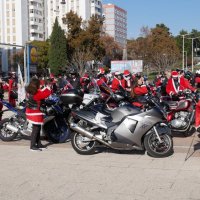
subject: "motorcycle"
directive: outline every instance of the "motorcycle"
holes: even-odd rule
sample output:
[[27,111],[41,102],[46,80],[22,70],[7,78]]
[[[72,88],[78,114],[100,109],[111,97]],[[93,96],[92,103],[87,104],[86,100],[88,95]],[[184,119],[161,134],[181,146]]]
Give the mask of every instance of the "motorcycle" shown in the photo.
[[[46,137],[51,141],[55,143],[60,143],[65,142],[68,138],[69,140],[70,131],[67,125],[66,121],[66,117],[69,113],[69,109],[62,105],[59,98],[55,95],[52,95],[42,103],[41,108],[42,110],[45,114],[44,120],[44,124],[42,126],[42,131],[41,135]],[[30,136],[32,131],[32,124],[30,123],[26,120],[25,109],[25,102],[24,104],[22,108],[23,109],[17,109],[13,107],[7,102],[3,100],[2,101],[3,105],[9,109],[7,109],[1,112],[11,111],[15,114],[12,115],[8,118],[3,119],[0,123],[0,139],[4,141],[11,141],[17,138],[18,135],[23,136]]]
[[[92,154],[94,153],[98,144],[114,149],[121,150],[146,150],[150,156],[157,157],[165,157],[171,155],[173,152],[173,143],[170,129],[165,122],[166,120],[166,114],[160,105],[156,103],[153,99],[149,98],[148,101],[154,103],[155,107],[145,112],[141,112],[141,110],[129,105],[125,105],[115,109],[114,111],[106,112],[102,108],[102,104],[98,104],[84,107],[79,109],[72,109],[70,118],[68,122],[72,133],[71,143],[73,148],[77,153],[85,155]],[[65,105],[72,103],[77,104],[78,100],[80,104],[81,99],[77,93],[73,93],[69,94],[61,95],[61,98]]]
[[186,91],[180,91],[178,96],[174,99],[170,97],[161,97],[161,103],[167,114],[167,119],[169,126],[173,132],[183,133],[185,136],[189,136],[193,127],[193,125],[195,121],[195,107],[199,99],[198,95],[197,93],[193,93],[189,90],[184,90]]

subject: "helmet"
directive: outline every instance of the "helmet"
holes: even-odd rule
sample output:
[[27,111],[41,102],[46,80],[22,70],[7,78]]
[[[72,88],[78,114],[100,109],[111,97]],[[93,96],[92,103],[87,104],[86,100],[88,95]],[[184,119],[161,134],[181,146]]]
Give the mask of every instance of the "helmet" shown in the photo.
[[72,69],[70,72],[71,75],[77,75],[77,73],[76,69]]
[[177,71],[172,71],[171,75],[173,79],[174,78],[177,78],[179,74],[178,73]]
[[100,75],[100,74],[103,75],[105,74],[105,72],[104,68],[99,68],[97,74]]

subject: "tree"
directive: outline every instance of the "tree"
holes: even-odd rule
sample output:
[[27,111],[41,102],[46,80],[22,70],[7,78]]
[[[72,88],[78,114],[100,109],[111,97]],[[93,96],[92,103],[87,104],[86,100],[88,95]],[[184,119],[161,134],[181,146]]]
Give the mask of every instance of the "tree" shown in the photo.
[[178,63],[180,56],[180,52],[178,48],[175,40],[171,35],[168,28],[165,25],[161,24],[162,25],[158,25],[150,30],[146,28],[141,30],[146,31],[140,35],[144,37],[140,37],[135,40],[132,40],[128,41],[127,50],[128,48],[128,58],[131,59],[139,59],[144,61],[144,66],[148,66],[152,69],[160,71],[167,67],[172,67]]
[[67,54],[66,39],[64,31],[61,28],[58,22],[57,17],[56,19],[53,28],[52,35],[51,33],[50,40],[50,45],[48,54],[49,60],[48,65],[49,65],[51,70],[53,73],[57,73],[64,68],[65,68],[67,60]]
[[[64,24],[66,24],[68,30],[67,37],[67,46],[68,66],[70,66],[78,69],[79,73],[83,73],[86,67],[86,65],[87,61],[91,61],[94,60],[95,62],[100,61],[101,61],[103,57],[105,54],[105,49],[101,40],[101,37],[103,21],[102,19],[96,16],[92,16],[88,23],[83,22],[81,17],[80,17],[72,11],[67,14],[66,15],[63,19]],[[79,59],[82,58],[82,61]]]
[[71,62],[71,60],[76,49],[76,48],[80,47],[80,46],[82,42],[82,35],[84,31],[81,27],[82,23],[82,18],[77,15],[77,14],[72,11],[68,12],[65,17],[62,18],[63,22],[67,27],[68,32],[67,33],[67,39],[66,37],[67,45],[67,54],[68,62]]
[[151,30],[151,34],[149,37],[150,41],[149,46],[151,51],[149,52],[150,62],[157,68],[159,72],[167,67],[172,67],[176,65],[180,57],[180,52],[176,44],[176,42],[169,32],[166,28],[158,27],[155,28]]
[[22,50],[18,50],[15,54],[14,53],[11,59],[13,59],[13,62],[18,64],[22,66],[24,65],[24,49],[20,49]]
[[101,41],[103,42],[103,46],[105,50],[104,64],[109,67],[110,67],[110,64],[111,60],[121,60],[122,58],[122,53],[123,55],[122,49],[118,44],[118,43],[114,41],[114,38],[108,35],[104,35],[102,36],[101,37]]
[[49,46],[49,41],[35,41],[31,42],[31,46],[32,44],[35,48],[36,46],[37,52],[37,65],[39,70],[47,68],[49,60],[48,56]]
[[92,52],[93,56],[93,60],[96,62],[101,61],[105,55],[105,49],[103,43],[101,39],[101,37],[103,33],[102,29],[103,25],[103,18],[100,17],[96,15],[93,15],[88,22],[88,26],[86,30],[86,41],[85,39],[86,44],[91,52]]

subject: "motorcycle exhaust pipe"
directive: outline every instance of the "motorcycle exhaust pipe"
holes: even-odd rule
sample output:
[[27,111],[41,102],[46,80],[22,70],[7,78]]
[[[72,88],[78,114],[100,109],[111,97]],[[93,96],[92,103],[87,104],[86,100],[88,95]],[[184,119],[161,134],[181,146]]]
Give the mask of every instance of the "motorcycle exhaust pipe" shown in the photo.
[[93,133],[87,130],[86,130],[74,123],[71,123],[70,126],[71,129],[79,133],[84,136],[89,138],[90,139],[96,140],[111,148],[113,148],[111,145],[99,138],[94,135],[93,134]]
[[14,126],[10,124],[9,124],[5,126],[7,127],[6,128],[11,131],[15,133],[16,133],[20,130]]

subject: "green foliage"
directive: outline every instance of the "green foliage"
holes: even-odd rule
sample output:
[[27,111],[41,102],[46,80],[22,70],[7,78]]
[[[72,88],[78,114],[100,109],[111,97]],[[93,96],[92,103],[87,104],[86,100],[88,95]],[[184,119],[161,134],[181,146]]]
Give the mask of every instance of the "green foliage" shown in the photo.
[[64,68],[65,68],[67,61],[67,56],[66,54],[67,50],[66,43],[66,39],[64,31],[61,28],[58,22],[57,17],[56,19],[53,28],[52,35],[51,33],[50,40],[50,45],[48,55],[49,59],[49,63],[48,64],[50,68],[53,73],[57,73],[63,69]]
[[32,44],[30,45],[34,45],[32,46],[36,47],[37,51],[37,65],[39,69],[40,71],[40,69],[44,69],[47,68],[49,59],[48,58],[49,42],[47,41],[34,41],[30,43]]

